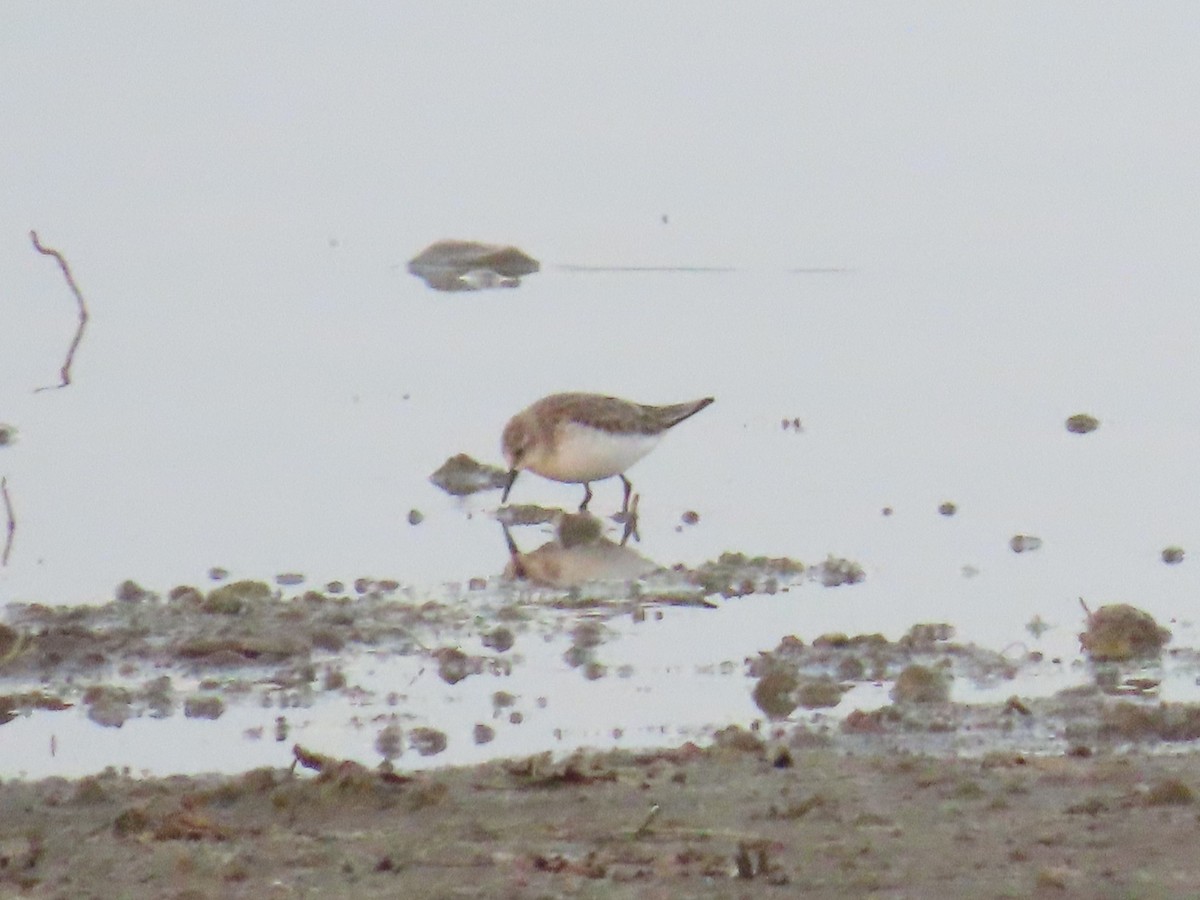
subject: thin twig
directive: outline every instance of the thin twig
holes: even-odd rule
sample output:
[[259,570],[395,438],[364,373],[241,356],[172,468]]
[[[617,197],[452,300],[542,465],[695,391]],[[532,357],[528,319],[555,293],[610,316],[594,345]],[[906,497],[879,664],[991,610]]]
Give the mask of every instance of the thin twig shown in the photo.
[[78,304],[79,320],[77,331],[70,345],[64,362],[60,370],[60,384],[35,388],[35,393],[44,390],[61,388],[71,384],[71,368],[75,354],[81,342],[89,314],[83,297],[73,277],[68,263],[59,251],[42,245],[36,232],[31,230],[30,237],[34,247],[40,254],[51,256],[57,261]]
[[8,564],[14,540],[16,525],[15,517],[7,485],[7,478],[3,476],[0,480],[0,493],[2,497],[7,519],[6,536],[3,552],[0,556],[0,566],[7,566]]

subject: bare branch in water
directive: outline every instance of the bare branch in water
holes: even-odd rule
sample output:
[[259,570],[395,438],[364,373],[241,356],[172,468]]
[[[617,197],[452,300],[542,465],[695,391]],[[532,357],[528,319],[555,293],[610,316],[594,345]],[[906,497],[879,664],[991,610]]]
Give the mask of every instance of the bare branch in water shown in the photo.
[[37,252],[43,255],[52,256],[57,262],[77,302],[79,315],[78,328],[67,352],[65,360],[60,370],[60,384],[37,388],[34,392],[65,387],[71,383],[71,368],[75,354],[81,342],[89,315],[85,301],[73,277],[68,263],[59,251],[42,245],[36,231],[30,231],[30,238]]
[[0,494],[2,498],[7,520],[6,535],[3,551],[0,555],[0,566],[7,566],[10,557],[16,529],[16,522],[7,485],[7,478],[3,476],[0,480]]

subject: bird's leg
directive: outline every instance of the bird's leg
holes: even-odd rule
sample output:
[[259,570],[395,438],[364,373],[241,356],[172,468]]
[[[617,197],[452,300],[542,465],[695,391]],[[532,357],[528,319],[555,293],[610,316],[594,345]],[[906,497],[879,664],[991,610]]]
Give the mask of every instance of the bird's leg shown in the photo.
[[634,495],[632,503],[628,511],[622,514],[624,519],[624,531],[620,542],[620,546],[625,546],[631,535],[636,541],[640,542],[640,535],[637,529],[638,523],[638,505],[640,495]]
[[585,491],[585,495],[583,500],[579,507],[579,512],[585,512],[593,496],[589,483],[584,482]]
[[621,511],[623,514],[629,512],[629,507],[632,488],[632,484],[623,473],[619,475],[624,487],[624,494],[623,503]]

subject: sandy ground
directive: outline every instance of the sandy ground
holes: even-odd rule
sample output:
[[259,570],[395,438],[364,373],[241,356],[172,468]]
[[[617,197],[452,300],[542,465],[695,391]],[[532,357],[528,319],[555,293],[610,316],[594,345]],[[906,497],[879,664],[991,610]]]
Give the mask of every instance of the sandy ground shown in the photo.
[[305,758],[316,769],[260,770],[236,777],[136,780],[117,775],[0,785],[0,895],[42,897],[712,897],[784,896],[1158,898],[1198,896],[1200,859],[1195,850],[1200,821],[1192,795],[1200,780],[1198,756],[1109,755],[1038,757],[999,754],[971,761],[902,754],[848,755],[833,748],[770,746],[747,732],[730,731],[706,751],[691,747],[642,755],[611,753],[553,762],[540,758],[404,777],[331,760]]

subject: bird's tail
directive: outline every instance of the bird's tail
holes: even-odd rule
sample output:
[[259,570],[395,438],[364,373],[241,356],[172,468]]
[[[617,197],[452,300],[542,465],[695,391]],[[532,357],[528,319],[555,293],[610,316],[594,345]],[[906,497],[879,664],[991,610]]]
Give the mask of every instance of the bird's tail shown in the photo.
[[707,397],[700,400],[661,407],[661,413],[667,427],[672,427],[696,414],[715,401],[713,397]]

